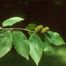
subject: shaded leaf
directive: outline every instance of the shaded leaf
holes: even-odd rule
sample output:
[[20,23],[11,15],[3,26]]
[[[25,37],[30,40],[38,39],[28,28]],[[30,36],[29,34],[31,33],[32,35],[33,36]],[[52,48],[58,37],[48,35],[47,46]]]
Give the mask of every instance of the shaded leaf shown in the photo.
[[0,58],[7,54],[11,49],[12,47],[12,34],[10,30],[5,31],[7,30],[2,30],[4,31],[0,31]]
[[26,28],[30,30],[34,31],[37,25],[33,23],[29,23],[31,24],[28,24]]
[[4,21],[3,21],[2,25],[3,27],[10,26],[14,25],[14,24],[23,20],[25,20],[23,18],[19,17],[13,17],[8,19]]
[[45,33],[41,34],[39,34],[40,37],[43,43],[44,49],[44,53],[46,53],[48,55],[54,55],[55,53],[54,49],[47,39],[45,35]]
[[55,55],[55,50],[51,45],[50,43],[46,41],[45,43],[44,41],[45,49],[44,47],[44,52],[49,55]]
[[47,34],[46,36],[49,42],[57,46],[59,46],[65,44],[65,43],[62,37],[56,32],[49,31],[47,32],[48,36]]
[[30,51],[30,55],[32,59],[33,59],[36,64],[37,66],[41,58],[43,50],[43,43],[39,36],[35,34],[32,34],[29,39]]
[[[26,29],[33,31],[35,31],[35,29],[37,25],[33,23],[31,23],[27,25]],[[29,34],[30,35],[34,33],[35,32],[28,32]]]
[[24,57],[28,60],[29,58],[29,51],[30,49],[27,38],[26,37],[23,32],[19,31],[13,31],[14,42],[14,46],[16,50],[20,55]]

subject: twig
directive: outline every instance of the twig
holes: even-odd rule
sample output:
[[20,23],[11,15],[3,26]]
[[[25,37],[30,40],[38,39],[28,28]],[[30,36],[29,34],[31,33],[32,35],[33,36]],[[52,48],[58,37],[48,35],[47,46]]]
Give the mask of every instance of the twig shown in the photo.
[[0,29],[9,29],[14,30],[12,29],[17,30],[22,30],[30,32],[35,32],[28,29],[22,28],[4,28],[0,27]]

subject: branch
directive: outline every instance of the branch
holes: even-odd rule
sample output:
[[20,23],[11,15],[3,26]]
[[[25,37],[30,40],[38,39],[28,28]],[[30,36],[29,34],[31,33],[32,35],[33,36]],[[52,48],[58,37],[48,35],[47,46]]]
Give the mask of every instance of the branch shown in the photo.
[[30,32],[35,32],[28,29],[22,28],[4,28],[0,27],[0,29],[7,29],[14,30],[12,29],[17,30],[22,30]]

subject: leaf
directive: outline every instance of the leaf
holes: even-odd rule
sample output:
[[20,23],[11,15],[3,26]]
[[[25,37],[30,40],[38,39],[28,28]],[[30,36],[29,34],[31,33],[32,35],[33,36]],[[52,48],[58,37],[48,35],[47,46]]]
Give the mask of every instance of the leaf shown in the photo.
[[0,33],[0,58],[7,54],[11,49],[12,47],[12,34],[10,30],[4,31],[6,30],[1,30]]
[[65,44],[65,43],[62,37],[56,32],[49,31],[47,32],[48,36],[47,34],[46,36],[49,42],[57,46],[61,46],[61,45]]
[[[33,31],[35,31],[35,29],[37,25],[33,23],[31,23],[27,25],[26,29]],[[35,32],[30,32],[29,30],[28,34],[30,35],[34,33]]]
[[49,55],[55,55],[55,50],[51,45],[49,42],[45,41],[44,44],[45,45],[44,52]]
[[14,46],[16,50],[20,55],[24,57],[28,60],[29,58],[29,53],[30,49],[27,38],[26,37],[23,32],[19,31],[13,31],[14,42]]
[[34,31],[37,25],[33,23],[29,23],[31,24],[28,24],[26,28],[30,30]]
[[25,20],[23,18],[19,17],[13,17],[8,19],[4,21],[3,21],[2,25],[3,27],[10,26],[14,25],[15,23]]
[[44,50],[44,54],[45,53],[48,55],[54,55],[55,53],[54,49],[47,39],[47,36],[46,38],[45,33],[41,34],[39,32],[39,35],[43,43]]
[[43,43],[39,36],[35,34],[32,34],[29,39],[30,51],[30,55],[32,59],[33,59],[37,66],[38,66],[38,64],[41,58],[43,50]]

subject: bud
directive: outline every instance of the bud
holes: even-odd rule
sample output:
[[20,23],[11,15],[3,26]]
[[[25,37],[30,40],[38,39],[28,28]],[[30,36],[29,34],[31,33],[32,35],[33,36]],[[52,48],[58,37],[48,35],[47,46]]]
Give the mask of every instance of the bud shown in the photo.
[[41,25],[37,26],[35,29],[35,33],[40,32],[43,28],[43,26]]
[[44,33],[48,31],[49,29],[49,27],[44,27],[41,31],[41,33]]

